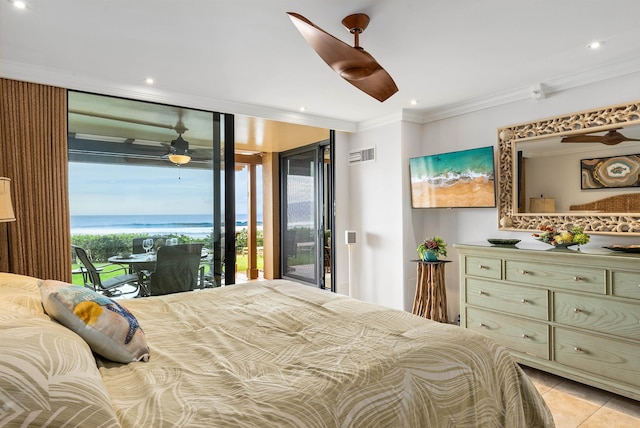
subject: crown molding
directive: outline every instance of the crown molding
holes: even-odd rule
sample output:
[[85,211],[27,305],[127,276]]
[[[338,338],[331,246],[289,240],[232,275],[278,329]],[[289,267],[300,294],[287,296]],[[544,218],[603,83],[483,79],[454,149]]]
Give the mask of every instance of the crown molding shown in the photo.
[[3,63],[0,75],[4,78],[12,79],[82,91],[133,99],[187,107],[223,113],[258,117],[271,120],[348,132],[357,132],[358,124],[354,122],[306,114],[267,107],[199,96],[158,90],[152,87],[119,84],[118,82],[107,81],[84,75],[77,75],[56,69],[7,61]]
[[[526,88],[519,88],[469,100],[437,108],[429,111],[424,111],[421,122],[423,124],[474,112],[519,101],[534,99],[531,86]],[[640,57],[613,64],[608,64],[588,70],[578,75],[574,74],[564,76],[539,83],[544,90],[545,95],[556,93],[582,86],[603,81],[610,79],[640,72]]]
[[[271,120],[323,128],[352,133],[363,131],[401,121],[424,124],[515,102],[533,99],[532,87],[518,88],[443,106],[428,110],[404,109],[394,114],[370,120],[355,122],[300,113],[262,106],[158,90],[153,87],[126,85],[51,68],[6,61],[0,70],[1,77],[61,87],[76,90],[194,108],[224,113],[259,117]],[[640,73],[640,56],[614,64],[608,64],[588,70],[581,74],[568,75],[538,83],[544,90],[544,95],[551,94],[629,74]]]

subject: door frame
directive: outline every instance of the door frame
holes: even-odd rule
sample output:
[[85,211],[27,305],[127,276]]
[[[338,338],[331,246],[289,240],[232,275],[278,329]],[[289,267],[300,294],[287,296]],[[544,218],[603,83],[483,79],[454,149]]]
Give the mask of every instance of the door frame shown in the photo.
[[[313,285],[319,288],[327,288],[335,293],[335,274],[330,275],[330,286],[325,283],[324,254],[324,236],[325,230],[329,230],[332,236],[330,248],[330,272],[335,272],[335,243],[333,238],[335,222],[335,204],[334,179],[335,175],[334,160],[334,140],[335,132],[331,129],[329,139],[280,153],[279,157],[280,175],[280,243],[280,269],[282,278],[298,281]],[[308,152],[315,151],[314,202],[315,211],[314,215],[316,227],[314,235],[315,249],[315,283],[298,276],[288,276],[285,269],[286,255],[285,234],[287,230],[286,183],[286,170],[285,166],[286,158],[301,153]],[[330,159],[325,171],[324,152],[328,146]],[[328,215],[325,222],[325,211]],[[325,204],[325,193],[327,196]]]

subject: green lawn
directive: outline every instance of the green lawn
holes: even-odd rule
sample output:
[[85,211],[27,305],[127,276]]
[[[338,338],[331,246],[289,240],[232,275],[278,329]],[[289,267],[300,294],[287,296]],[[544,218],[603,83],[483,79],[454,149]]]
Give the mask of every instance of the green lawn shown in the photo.
[[[247,270],[248,266],[248,255],[241,255],[237,254],[236,256],[236,260],[237,272],[244,272]],[[259,255],[258,254],[257,265],[258,270],[263,271],[264,267],[264,261],[263,256]]]

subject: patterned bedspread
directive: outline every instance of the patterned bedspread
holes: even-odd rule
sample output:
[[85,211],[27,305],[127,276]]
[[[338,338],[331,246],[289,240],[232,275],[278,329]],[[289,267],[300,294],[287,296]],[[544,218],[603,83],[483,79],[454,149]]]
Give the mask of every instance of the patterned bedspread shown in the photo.
[[145,332],[151,351],[151,361],[122,364],[99,360],[99,369],[117,416],[124,427],[379,427],[553,427],[552,417],[541,397],[505,349],[487,338],[456,326],[439,324],[407,313],[361,302],[347,297],[282,280],[274,280],[122,302],[138,319]]

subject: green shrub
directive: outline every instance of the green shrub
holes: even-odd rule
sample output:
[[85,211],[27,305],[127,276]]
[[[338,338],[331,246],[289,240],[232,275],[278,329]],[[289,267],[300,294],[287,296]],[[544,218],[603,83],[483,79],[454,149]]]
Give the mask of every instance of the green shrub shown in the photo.
[[[71,238],[71,243],[81,247],[88,251],[91,257],[94,262],[106,262],[108,258],[123,251],[132,251],[132,242],[134,238],[149,236],[148,234],[140,233],[125,233],[123,234],[91,235],[73,235]],[[208,237],[203,239],[195,238],[182,234],[175,234],[155,235],[163,239],[172,238],[178,238],[179,243],[203,242],[206,248],[213,248],[213,232]]]
[[[248,228],[242,228],[236,235],[236,252],[241,253],[243,248],[246,248],[248,245]],[[256,242],[257,240],[256,246],[260,247],[263,246],[263,230],[259,229],[256,232]]]

